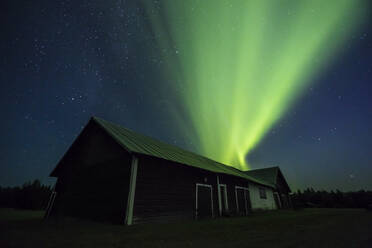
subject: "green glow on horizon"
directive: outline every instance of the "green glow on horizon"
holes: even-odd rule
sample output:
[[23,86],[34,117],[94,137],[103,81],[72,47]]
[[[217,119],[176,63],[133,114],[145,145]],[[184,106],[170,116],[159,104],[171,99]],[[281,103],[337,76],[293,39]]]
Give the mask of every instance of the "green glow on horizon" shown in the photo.
[[[266,134],[310,84],[312,80],[334,56],[348,36],[358,24],[361,1],[349,0],[313,0],[309,1],[299,0],[259,0],[255,1],[243,0],[164,0],[157,4],[144,0],[154,33],[161,50],[173,52],[165,53],[166,67],[164,72],[172,83],[180,82],[182,101],[192,121],[196,134],[199,152],[204,155],[220,162],[242,169],[249,169],[246,157],[259,143]],[[185,133],[191,133],[190,129],[185,127]]]

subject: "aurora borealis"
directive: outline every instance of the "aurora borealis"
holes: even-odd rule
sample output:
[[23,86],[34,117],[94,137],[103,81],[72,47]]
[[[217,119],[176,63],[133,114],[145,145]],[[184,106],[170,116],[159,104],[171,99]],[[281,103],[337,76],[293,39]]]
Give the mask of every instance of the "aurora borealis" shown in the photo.
[[[357,28],[359,18],[362,14],[352,0],[330,1],[276,1],[266,0],[248,1],[244,0],[228,1],[223,0],[203,1],[196,0],[186,1],[169,0],[155,3],[144,0],[160,49],[176,49],[176,56],[165,56],[164,72],[168,77],[170,84],[181,83],[184,90],[182,100],[192,121],[196,133],[198,148],[200,153],[221,162],[242,169],[249,169],[246,157],[272,127],[291,106],[309,84],[314,83],[311,79],[335,56],[348,35]],[[156,12],[157,5],[162,5],[160,11]]]
[[165,142],[242,169],[280,166],[293,190],[309,187],[346,190],[372,189],[372,167],[370,129],[372,125],[372,32],[372,3],[368,0],[302,1],[184,0],[86,0],[36,1],[5,1],[0,16],[2,28],[0,72],[0,185],[18,185],[37,178],[46,183],[54,183],[48,175],[92,116],[96,116]]

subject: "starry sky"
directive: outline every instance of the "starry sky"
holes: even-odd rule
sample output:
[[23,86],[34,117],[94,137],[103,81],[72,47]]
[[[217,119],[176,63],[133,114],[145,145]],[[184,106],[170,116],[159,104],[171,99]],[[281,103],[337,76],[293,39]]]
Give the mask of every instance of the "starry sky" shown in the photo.
[[[167,62],[161,53],[178,52],[160,50],[143,6],[136,1],[113,0],[101,1],[52,1],[44,0],[32,1],[4,1],[0,10],[1,31],[0,48],[0,111],[2,118],[0,125],[0,186],[15,186],[37,178],[46,183],[54,183],[48,175],[91,117],[97,116],[150,136],[201,154],[193,139],[178,126],[170,113],[176,111],[188,122],[186,114],[179,99],[183,88],[169,87],[164,83],[167,79],[161,71]],[[304,188],[352,190],[367,189],[372,190],[372,142],[370,131],[372,124],[372,12],[368,10],[357,30],[349,34],[339,52],[313,80],[296,101],[270,129],[247,158],[253,168],[280,166],[293,190]]]

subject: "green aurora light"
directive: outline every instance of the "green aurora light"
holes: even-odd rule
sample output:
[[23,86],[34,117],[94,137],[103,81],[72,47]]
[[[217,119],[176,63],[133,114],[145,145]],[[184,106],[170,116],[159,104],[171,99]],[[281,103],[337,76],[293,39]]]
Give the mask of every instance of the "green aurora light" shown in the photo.
[[[167,0],[156,2],[144,0],[144,4],[156,39],[161,50],[171,52],[164,52],[165,66],[164,72],[174,88],[180,82],[182,101],[195,129],[196,142],[200,153],[215,160],[240,169],[246,169],[250,167],[245,157],[257,146],[264,136],[309,85],[315,75],[319,74],[341,47],[344,41],[358,25],[360,19],[363,1],[353,0],[276,0],[259,0],[255,1],[243,0]],[[185,127],[185,133],[191,133],[190,128]]]

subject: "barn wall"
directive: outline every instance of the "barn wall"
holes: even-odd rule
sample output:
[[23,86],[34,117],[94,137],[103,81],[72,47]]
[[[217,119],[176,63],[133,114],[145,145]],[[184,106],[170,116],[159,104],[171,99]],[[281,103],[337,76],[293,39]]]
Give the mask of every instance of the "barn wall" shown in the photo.
[[215,217],[218,213],[217,183],[215,174],[207,171],[154,157],[139,155],[134,205],[133,216],[133,222],[138,223],[152,221],[164,221],[195,218],[195,203],[196,183],[211,184],[213,191],[213,204]]
[[277,179],[277,182],[276,187],[278,192],[280,192],[280,194],[287,194],[291,191],[290,190],[287,185],[283,176],[280,172]]
[[[254,210],[261,210],[259,209],[265,210],[269,210],[276,209],[276,206],[273,194],[273,190],[271,188],[262,186],[257,184],[250,183],[249,185],[249,189],[252,206],[253,211]],[[259,188],[261,187],[265,188],[266,192],[266,199],[261,199],[260,197]]]
[[284,177],[281,172],[280,174],[279,172],[276,185],[276,190],[279,195],[280,199],[281,208],[289,208],[291,207],[291,203],[289,194],[290,190],[287,185]]
[[231,214],[235,214],[237,212],[237,208],[235,190],[235,186],[245,187],[248,188],[249,184],[247,180],[240,178],[227,175],[223,174],[220,174],[219,177],[220,184],[226,184],[227,188],[227,195],[229,211]]
[[124,221],[128,194],[131,156],[127,153],[100,128],[94,123],[89,123],[85,129],[73,145],[62,161],[63,165],[59,171],[58,178],[56,186],[57,196],[52,210],[51,215],[62,215],[80,217],[104,221],[119,222]]

